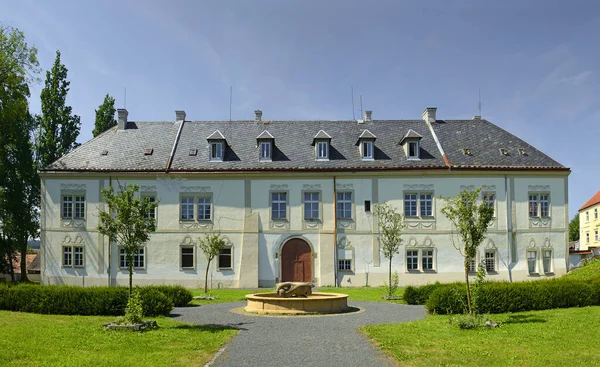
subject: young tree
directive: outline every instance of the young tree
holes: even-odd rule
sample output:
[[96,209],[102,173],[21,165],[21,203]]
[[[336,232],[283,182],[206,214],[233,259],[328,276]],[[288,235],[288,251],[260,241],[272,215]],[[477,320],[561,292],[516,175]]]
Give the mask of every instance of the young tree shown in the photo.
[[449,220],[458,237],[458,242],[452,238],[455,247],[463,257],[464,270],[467,295],[467,304],[469,314],[473,314],[471,292],[468,275],[470,262],[476,255],[478,247],[485,238],[485,234],[494,214],[494,209],[482,201],[478,203],[478,199],[481,188],[474,191],[463,190],[457,197],[451,198],[443,198],[446,204],[441,211]]
[[379,227],[379,236],[380,244],[384,257],[389,259],[388,280],[387,288],[388,292],[388,297],[392,298],[394,290],[392,278],[392,260],[394,255],[398,254],[403,241],[401,235],[404,228],[404,217],[398,211],[388,204],[386,203],[381,205],[377,205],[374,214],[378,217]]
[[122,247],[125,252],[129,274],[129,293],[132,294],[132,283],[134,255],[139,248],[149,240],[151,233],[155,231],[156,227],[155,219],[147,214],[154,211],[159,202],[151,202],[147,197],[140,197],[136,194],[139,190],[139,186],[135,184],[128,184],[126,188],[122,187],[119,183],[119,192],[115,193],[113,187],[105,188],[101,191],[102,197],[107,205],[107,210],[100,212],[98,230],[101,234],[108,236],[111,242],[115,242]]
[[106,94],[103,102],[95,112],[96,114],[95,121],[95,125],[93,131],[93,138],[112,127],[117,125],[116,119],[114,118],[116,110],[115,107],[115,99],[108,94]]
[[573,219],[569,222],[569,241],[576,241],[580,239],[580,225],[579,214],[576,214]]
[[61,53],[57,50],[55,62],[51,70],[47,71],[45,85],[41,93],[41,110],[42,114],[37,116],[36,120],[39,127],[37,146],[37,158],[41,168],[46,167],[68,152],[78,146],[76,140],[79,134],[81,125],[79,116],[73,115],[71,106],[66,105],[66,99],[70,83],[67,79],[67,68],[61,62]]
[[207,259],[207,264],[205,274],[205,282],[204,289],[205,295],[208,291],[208,276],[210,265],[213,259],[219,255],[221,251],[227,246],[227,242],[226,238],[217,232],[218,233],[205,233],[205,237],[198,237],[200,250],[204,253]]

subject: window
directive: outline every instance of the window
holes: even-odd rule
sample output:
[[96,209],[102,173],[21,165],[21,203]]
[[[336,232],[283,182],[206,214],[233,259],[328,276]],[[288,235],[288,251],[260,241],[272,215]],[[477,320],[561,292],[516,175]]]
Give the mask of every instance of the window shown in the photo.
[[596,207],[594,210],[594,219],[598,219],[598,210]]
[[410,271],[418,270],[418,250],[407,250],[406,255],[406,262],[407,270]]
[[329,147],[329,143],[326,141],[319,141],[316,146],[317,150],[317,159],[324,160],[328,160],[329,156],[328,155]]
[[210,145],[210,160],[213,161],[223,161],[223,143],[221,142],[211,142]]
[[529,217],[549,217],[550,215],[549,207],[550,203],[550,194],[529,194]]
[[71,267],[72,265],[72,247],[68,246],[67,247],[63,247],[63,266]]
[[350,259],[339,259],[338,262],[338,270],[343,271],[351,271],[352,269],[352,260]]
[[433,217],[433,193],[404,193],[404,211],[405,217]]
[[270,161],[272,159],[271,150],[271,142],[264,142],[264,141],[260,143],[260,160],[266,161]]
[[338,219],[352,219],[352,192],[337,192],[337,213],[336,215]]
[[599,235],[599,231],[597,230],[595,230],[595,241],[599,241],[600,239]]
[[63,267],[84,267],[84,255],[82,246],[63,246]]
[[551,267],[552,257],[552,250],[543,250],[543,263],[544,273],[551,273],[552,271]]
[[476,273],[477,271],[478,264],[477,263],[477,256],[476,256],[472,258],[471,257],[469,264],[469,270],[467,270],[471,273]]
[[[156,216],[156,207],[147,212],[146,215],[147,218],[152,218],[153,220]],[[147,198],[150,203],[155,203],[156,201],[156,197],[154,196],[145,196],[143,197]]]
[[434,270],[434,266],[433,262],[434,256],[433,254],[434,250],[432,249],[423,249],[422,252],[422,270],[425,271],[430,271]]
[[362,159],[365,160],[372,160],[374,159],[373,142],[371,141],[363,141],[362,144]]
[[586,211],[586,222],[589,222],[589,211]]
[[[144,248],[140,248],[134,253],[133,260],[133,269],[143,269],[145,266],[145,255]],[[119,259],[119,264],[120,268],[128,268],[128,263],[126,253],[124,248],[120,248]]]
[[192,197],[182,197],[181,200],[181,220],[184,221],[190,221],[194,220],[194,198]]
[[232,267],[232,249],[230,246],[229,248],[225,248],[220,251],[218,258],[218,268],[221,269],[231,269]]
[[537,251],[527,251],[528,270],[529,274],[533,274],[537,273],[536,265],[537,259]]
[[181,268],[186,269],[195,268],[194,247],[191,247],[187,246],[189,247],[181,247]]
[[408,156],[409,160],[411,158],[416,159],[414,158],[419,158],[419,142],[417,141],[413,141],[408,143]]
[[304,194],[304,220],[314,220],[320,218],[319,213],[319,193],[315,192],[308,192]]
[[62,207],[61,214],[63,219],[81,219],[85,218],[85,196],[81,194],[77,195],[64,195],[62,198]]
[[364,203],[364,208],[365,212],[370,213],[371,211],[371,201],[369,200],[365,200]]
[[211,198],[209,197],[199,197],[198,200],[198,220],[210,220],[211,218]]
[[275,192],[271,194],[271,219],[287,219],[287,193],[283,192]]
[[589,233],[586,233],[586,243],[588,243],[589,245],[590,237]]
[[491,272],[495,272],[497,271],[496,266],[496,252],[494,251],[486,251],[485,254],[485,262],[486,272],[490,273]]
[[482,194],[483,202],[485,202],[487,207],[489,207],[495,210],[495,193],[487,192],[486,192]]

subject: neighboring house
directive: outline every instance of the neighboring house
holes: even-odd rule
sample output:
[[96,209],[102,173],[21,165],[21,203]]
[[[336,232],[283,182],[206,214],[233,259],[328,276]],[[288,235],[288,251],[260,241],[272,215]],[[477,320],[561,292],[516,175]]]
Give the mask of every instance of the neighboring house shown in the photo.
[[98,211],[106,208],[100,196],[101,188],[136,183],[141,187],[141,194],[161,201],[156,211],[147,214],[157,220],[157,230],[134,257],[135,284],[180,284],[191,287],[203,285],[205,258],[198,248],[198,237],[208,231],[220,231],[231,242],[214,263],[209,279],[213,287],[272,287],[278,281],[313,281],[320,286],[339,284],[344,286],[381,285],[387,279],[388,263],[382,254],[378,238],[378,218],[372,215],[375,205],[388,202],[405,215],[404,245],[393,260],[393,271],[398,271],[401,285],[463,280],[463,262],[452,241],[452,226],[441,212],[444,202],[439,198],[455,196],[462,190],[482,189],[481,198],[494,208],[495,215],[475,260],[485,263],[490,280],[524,280],[557,276],[566,272],[568,257],[568,177],[571,171],[522,140],[478,116],[468,120],[437,120],[435,108],[426,108],[420,120],[372,120],[370,110],[360,121],[263,121],[261,111],[255,111],[254,121],[185,121],[185,112],[177,110],[175,122],[131,122],[125,109],[118,110],[118,125],[64,156],[42,171],[41,239],[43,283],[92,285],[126,285],[128,278],[124,251],[97,232]]
[[[27,275],[29,280],[34,282],[40,281],[40,269],[41,267],[40,256],[39,252],[34,254],[26,254],[27,270]],[[15,280],[21,280],[21,270],[20,266],[21,262],[21,257],[20,253],[16,253],[15,257],[13,261],[13,267],[15,275]],[[0,280],[9,281],[11,280],[11,274],[0,274]]]
[[589,250],[593,248],[600,248],[600,191],[599,191],[594,195],[579,209],[580,231],[580,250]]

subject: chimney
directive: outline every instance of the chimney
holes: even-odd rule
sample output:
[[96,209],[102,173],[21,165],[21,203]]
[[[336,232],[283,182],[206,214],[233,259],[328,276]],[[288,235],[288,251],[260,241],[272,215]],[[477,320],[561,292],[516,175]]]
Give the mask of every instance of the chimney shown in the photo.
[[180,122],[185,121],[186,115],[185,111],[181,110],[177,110],[175,111],[176,117],[176,122]]
[[255,113],[255,120],[254,118],[255,123],[261,122],[262,120],[262,111],[260,110],[256,110],[254,111]]
[[117,109],[118,121],[118,130],[125,130],[127,127],[128,116],[128,112],[127,109]]
[[436,112],[437,108],[435,107],[427,107],[422,114],[422,117],[425,122],[430,123],[435,123],[436,121]]
[[472,120],[475,121],[479,121],[481,120],[481,116],[477,115],[475,116],[473,116]]
[[370,110],[366,110],[364,113],[364,121],[367,122],[372,122],[372,111]]

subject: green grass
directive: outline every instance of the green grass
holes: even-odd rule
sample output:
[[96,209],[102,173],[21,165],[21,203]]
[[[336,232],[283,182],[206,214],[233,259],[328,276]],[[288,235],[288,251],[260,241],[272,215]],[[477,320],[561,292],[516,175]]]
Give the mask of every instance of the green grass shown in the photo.
[[384,325],[374,325],[361,328],[376,344],[393,357],[403,366],[525,366],[529,367],[597,365],[600,360],[600,349],[596,348],[600,335],[600,306],[582,308],[560,309],[509,314],[491,315],[493,320],[501,323],[501,327],[497,329],[460,330],[455,325],[449,325],[449,316],[430,316],[423,320],[407,323]]
[[41,315],[37,314],[0,311],[0,365],[5,366],[178,366],[204,365],[224,343],[237,334],[237,329],[215,326],[190,325],[174,321],[168,318],[156,318],[160,329],[139,333],[128,331],[106,331],[100,325],[112,321],[113,317]]
[[[314,291],[334,293],[344,293],[349,295],[349,300],[360,301],[388,302],[399,303],[407,303],[403,300],[395,300],[391,301],[383,300],[381,297],[387,293],[384,287],[358,287],[354,288],[346,287],[324,287],[322,288],[315,288]],[[219,303],[245,301],[245,295],[255,293],[273,292],[273,289],[263,288],[259,289],[214,289],[209,291],[210,295],[219,297],[214,300],[193,300],[190,304],[197,305],[201,305]],[[193,296],[203,295],[204,291],[201,289],[192,291]],[[396,293],[400,298],[404,292],[404,288],[399,288]]]
[[571,279],[584,280],[589,280],[594,279],[600,277],[600,260],[596,259],[587,265],[580,268],[574,270],[563,276]]

